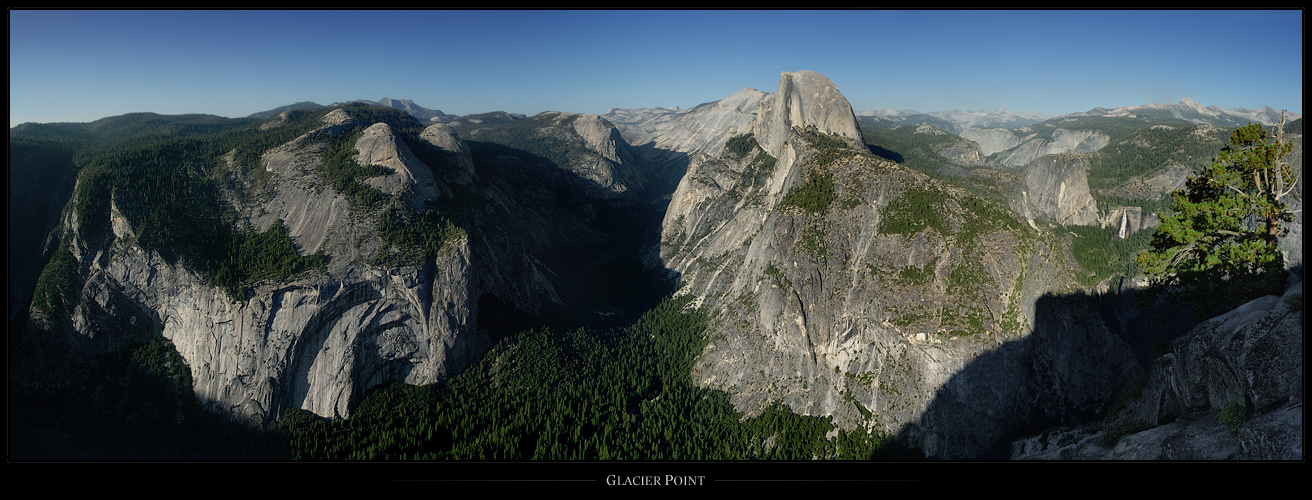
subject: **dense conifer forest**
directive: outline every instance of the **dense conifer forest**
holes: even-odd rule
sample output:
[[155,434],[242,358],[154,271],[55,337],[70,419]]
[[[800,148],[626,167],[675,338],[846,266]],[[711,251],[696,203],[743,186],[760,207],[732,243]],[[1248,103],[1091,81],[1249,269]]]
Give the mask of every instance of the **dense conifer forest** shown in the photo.
[[705,315],[688,307],[688,300],[667,299],[628,328],[604,332],[535,328],[507,337],[476,365],[442,385],[420,387],[396,384],[380,387],[367,396],[349,419],[327,420],[301,410],[289,410],[274,428],[289,438],[294,459],[545,460],[719,460],[870,459],[896,454],[890,438],[874,433],[837,431],[836,437],[825,437],[835,429],[829,418],[799,416],[778,403],[756,416],[747,419],[733,408],[724,392],[696,387],[689,375],[694,359],[705,345]]

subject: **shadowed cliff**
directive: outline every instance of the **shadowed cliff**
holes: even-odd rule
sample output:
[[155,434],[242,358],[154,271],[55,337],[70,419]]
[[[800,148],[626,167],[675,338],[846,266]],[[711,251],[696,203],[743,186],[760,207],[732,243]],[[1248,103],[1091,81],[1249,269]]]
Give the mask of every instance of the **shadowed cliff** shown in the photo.
[[[1291,456],[1280,444],[1289,431],[1285,407],[1301,403],[1301,387],[1275,381],[1289,379],[1289,363],[1270,363],[1271,354],[1253,355],[1266,343],[1301,352],[1301,345],[1289,346],[1290,328],[1290,312],[1301,303],[1301,283],[1295,283],[1286,296],[1258,299],[1221,317],[1197,324],[1185,311],[1162,317],[1163,309],[1144,311],[1133,308],[1134,290],[1122,294],[1043,296],[1037,302],[1034,332],[978,355],[941,387],[918,420],[901,428],[899,439],[935,459],[1215,459],[1230,458],[1287,459]],[[1245,434],[1226,432],[1216,415],[1237,398],[1255,411],[1273,413],[1265,427],[1255,424]],[[1240,347],[1234,342],[1245,342],[1255,347]]]

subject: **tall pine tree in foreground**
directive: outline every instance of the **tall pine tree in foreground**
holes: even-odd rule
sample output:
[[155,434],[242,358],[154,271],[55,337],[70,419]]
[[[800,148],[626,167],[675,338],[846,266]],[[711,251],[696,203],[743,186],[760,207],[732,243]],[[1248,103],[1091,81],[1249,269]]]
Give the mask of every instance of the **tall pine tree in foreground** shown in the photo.
[[1173,205],[1167,213],[1158,214],[1161,223],[1153,237],[1151,248],[1138,256],[1136,260],[1149,278],[1149,298],[1155,300],[1164,295],[1176,304],[1190,307],[1199,319],[1219,314],[1260,296],[1281,293],[1287,276],[1282,256],[1277,247],[1278,238],[1289,231],[1281,225],[1294,219],[1285,201],[1297,185],[1301,172],[1296,172],[1282,160],[1292,149],[1292,144],[1281,141],[1283,119],[1270,137],[1260,124],[1250,124],[1233,132],[1228,146],[1224,147],[1211,164],[1196,175],[1188,178],[1184,189],[1172,193]]

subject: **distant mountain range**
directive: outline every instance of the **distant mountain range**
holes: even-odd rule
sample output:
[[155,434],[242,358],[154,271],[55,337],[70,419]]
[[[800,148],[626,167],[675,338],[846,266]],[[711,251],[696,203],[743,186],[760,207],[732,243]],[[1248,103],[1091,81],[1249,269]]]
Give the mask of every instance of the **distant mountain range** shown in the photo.
[[[457,115],[449,115],[439,110],[428,109],[418,105],[409,99],[394,99],[385,97],[377,101],[361,100],[349,101],[353,103],[368,103],[401,110],[427,124],[446,122],[455,119]],[[306,101],[296,103],[249,115],[250,118],[266,119],[288,110],[314,110],[346,103],[338,103],[328,106]]]
[[[1198,124],[1210,124],[1225,127],[1237,127],[1252,122],[1273,125],[1281,120],[1281,112],[1268,106],[1255,110],[1243,108],[1222,108],[1215,106],[1205,106],[1187,97],[1179,103],[1166,105],[1154,103],[1108,109],[1099,107],[1085,112],[1062,115],[1046,115],[1026,111],[1016,112],[1003,108],[990,111],[970,111],[952,110],[923,113],[913,110],[901,110],[885,109],[856,112],[857,116],[875,117],[875,122],[890,126],[913,125],[927,125],[960,134],[966,128],[1012,128],[1021,127],[1049,120],[1088,117],[1161,117],[1168,116]],[[1290,113],[1287,119],[1291,121],[1300,118],[1301,114]]]
[[927,125],[958,134],[967,128],[1012,128],[1024,126],[1044,121],[1053,117],[1031,112],[1014,112],[1005,108],[989,111],[970,111],[952,110],[923,113],[912,110],[895,110],[886,108],[878,110],[857,112],[857,116],[867,116],[876,118],[880,122],[886,122],[889,126],[912,125]]
[[[1242,126],[1253,121],[1265,125],[1274,125],[1281,120],[1281,112],[1268,106],[1253,110],[1242,108],[1222,108],[1215,106],[1205,106],[1186,97],[1179,103],[1166,105],[1154,103],[1136,106],[1129,106],[1111,109],[1097,108],[1084,113],[1074,113],[1069,117],[1092,116],[1121,117],[1148,117],[1169,115],[1175,118],[1199,124],[1209,124],[1221,126]],[[1301,114],[1290,113],[1287,118],[1290,122],[1299,118]]]
[[[1050,120],[1061,120],[1088,117],[1172,117],[1198,124],[1209,124],[1228,128],[1241,126],[1251,122],[1273,125],[1281,120],[1280,111],[1267,106],[1254,110],[1243,108],[1223,108],[1203,105],[1187,97],[1178,103],[1165,105],[1156,103],[1107,109],[1099,107],[1088,111],[1062,115],[1048,115],[1026,111],[1012,111],[1004,107],[993,110],[966,111],[953,109],[944,111],[921,112],[914,110],[896,110],[889,108],[854,112],[857,117],[872,117],[864,123],[888,126],[926,125],[958,134],[969,128],[1018,128]],[[385,97],[377,101],[359,100],[350,102],[369,103],[404,111],[427,124],[451,122],[462,117],[414,104],[412,100]],[[249,115],[254,118],[267,118],[290,109],[312,110],[327,107],[311,102],[300,102]],[[675,108],[657,110],[672,115],[688,111]],[[612,110],[605,115],[618,116],[632,110]],[[1291,121],[1301,118],[1302,114],[1290,113],[1286,120]]]
[[411,99],[393,99],[385,97],[375,103],[383,106],[401,110],[406,112],[427,124],[448,121],[456,116],[446,114],[439,110],[428,109],[415,104]]

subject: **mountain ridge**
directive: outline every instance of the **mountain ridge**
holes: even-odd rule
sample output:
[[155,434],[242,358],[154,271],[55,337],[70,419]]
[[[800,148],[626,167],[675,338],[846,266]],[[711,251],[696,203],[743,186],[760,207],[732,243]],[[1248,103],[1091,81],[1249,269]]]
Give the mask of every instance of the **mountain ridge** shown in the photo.
[[[1256,109],[1241,108],[1224,108],[1199,103],[1186,96],[1179,103],[1171,104],[1148,103],[1110,108],[1096,107],[1086,111],[1055,115],[1049,115],[1027,111],[1012,111],[1005,106],[990,110],[966,110],[952,109],[924,112],[907,109],[884,108],[872,110],[854,110],[857,117],[874,117],[887,119],[896,124],[917,123],[915,116],[933,117],[951,125],[947,130],[956,133],[968,128],[1014,128],[1065,117],[1094,116],[1134,116],[1136,111],[1164,111],[1194,123],[1231,124],[1238,120],[1246,120],[1270,126],[1280,121],[1280,112],[1266,105]],[[677,116],[699,107],[714,105],[723,101],[735,101],[742,93],[765,94],[751,87],[746,88],[725,98],[689,108],[675,106],[646,108],[610,108],[599,115],[626,124],[643,120],[637,116],[666,115]],[[421,106],[410,99],[385,97],[376,101],[356,100],[346,102],[364,102],[405,111],[423,122],[443,123],[457,119],[462,115],[451,115]],[[306,101],[247,115],[254,118],[267,118],[287,109],[312,109],[323,106]],[[1292,113],[1287,116],[1290,121],[1302,118],[1302,114]]]
[[[1241,126],[1245,120],[1272,126],[1281,120],[1280,112],[1266,105],[1255,110],[1244,108],[1223,108],[1216,106],[1205,106],[1185,96],[1179,103],[1171,104],[1150,103],[1110,108],[1096,107],[1087,111],[1055,115],[1047,115],[1025,111],[1014,112],[1002,107],[992,110],[947,110],[922,113],[914,110],[897,110],[886,108],[876,110],[858,111],[856,115],[883,118],[897,124],[913,124],[920,123],[915,117],[923,115],[941,119],[951,124],[950,132],[958,133],[969,128],[987,129],[994,128],[1016,128],[1046,121],[1085,116],[1137,116],[1141,111],[1152,112],[1166,112],[1178,118],[1195,123],[1204,123],[1223,126]],[[1287,116],[1290,121],[1302,118],[1301,114],[1294,113]]]
[[[628,288],[669,285],[711,316],[710,343],[692,369],[696,384],[726,391],[735,408],[750,416],[778,403],[804,415],[829,418],[840,429],[894,434],[931,457],[987,458],[1023,427],[1039,422],[1096,416],[1117,389],[1136,377],[1136,352],[1088,294],[1108,292],[1109,278],[1086,284],[1067,224],[1097,224],[1101,214],[1090,203],[1088,152],[1036,155],[1020,173],[978,168],[960,175],[931,174],[875,154],[853,109],[834,84],[818,72],[781,72],[778,90],[770,94],[750,88],[689,109],[610,110],[604,115],[545,112],[531,117],[489,112],[429,124],[413,115],[425,109],[401,99],[284,109],[261,123],[226,123],[249,141],[230,146],[217,136],[167,123],[168,130],[197,134],[192,148],[145,156],[132,172],[170,171],[181,177],[205,172],[233,210],[216,221],[267,239],[284,235],[296,258],[322,258],[321,267],[247,282],[240,290],[223,290],[187,250],[150,247],[172,227],[151,219],[151,190],[124,190],[105,183],[103,198],[82,198],[102,184],[81,178],[62,218],[63,237],[53,244],[62,263],[72,259],[70,309],[37,311],[23,351],[50,354],[69,347],[89,356],[144,335],[168,338],[191,367],[194,387],[209,409],[255,423],[268,422],[284,409],[303,409],[325,417],[344,418],[367,390],[385,382],[437,383],[469,364],[506,332],[549,320],[573,327],[583,317],[606,324],[631,318],[646,305]],[[1033,133],[1034,147],[1096,145],[1103,139],[1059,129]],[[61,382],[34,357],[10,358],[34,384]],[[414,228],[445,228],[436,246],[413,237]],[[951,136],[930,126],[916,126],[912,137]],[[87,170],[103,181],[128,182],[105,173],[112,165]],[[210,158],[194,156],[200,151],[224,151]],[[954,381],[967,368],[972,381]]]

